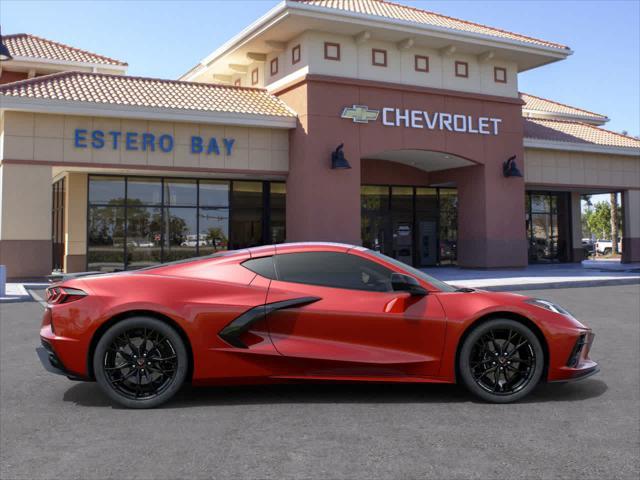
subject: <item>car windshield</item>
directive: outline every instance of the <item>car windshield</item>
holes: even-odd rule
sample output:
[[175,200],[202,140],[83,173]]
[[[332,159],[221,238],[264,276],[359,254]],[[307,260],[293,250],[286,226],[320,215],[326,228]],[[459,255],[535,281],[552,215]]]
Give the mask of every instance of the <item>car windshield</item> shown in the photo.
[[376,251],[368,250],[372,255],[380,258],[394,265],[408,274],[418,278],[428,283],[438,289],[444,292],[456,292],[456,288],[429,275],[422,271]]

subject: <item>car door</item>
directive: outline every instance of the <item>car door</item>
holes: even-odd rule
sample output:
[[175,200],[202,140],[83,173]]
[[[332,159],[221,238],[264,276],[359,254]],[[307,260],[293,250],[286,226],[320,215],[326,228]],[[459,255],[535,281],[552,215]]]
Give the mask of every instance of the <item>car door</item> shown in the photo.
[[359,255],[332,251],[309,251],[275,255],[276,279],[272,280],[267,296],[267,305],[289,301],[285,308],[272,310],[266,318],[272,342],[279,353],[296,361],[291,363],[292,371],[307,377],[338,378],[433,376],[438,374],[445,330],[445,315],[436,295],[412,296],[405,292],[392,291],[390,279],[392,271],[383,265]]

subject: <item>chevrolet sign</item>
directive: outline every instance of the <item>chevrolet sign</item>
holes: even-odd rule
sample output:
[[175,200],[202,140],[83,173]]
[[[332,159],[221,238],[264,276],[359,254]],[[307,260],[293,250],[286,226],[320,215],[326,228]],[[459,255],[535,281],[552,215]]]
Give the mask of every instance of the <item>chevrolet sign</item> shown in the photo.
[[[502,119],[491,117],[476,117],[472,115],[442,112],[430,112],[419,110],[414,110],[386,107],[382,109],[382,125],[390,127],[401,127],[419,129],[436,130],[485,135],[498,135]],[[355,123],[367,123],[377,120],[380,114],[380,110],[373,110],[364,105],[355,105],[343,109],[341,118],[350,119]]]
[[358,105],[354,105],[351,107],[345,107],[342,112],[341,118],[350,119],[355,123],[366,123],[377,120],[379,114],[379,110],[371,110],[366,106]]

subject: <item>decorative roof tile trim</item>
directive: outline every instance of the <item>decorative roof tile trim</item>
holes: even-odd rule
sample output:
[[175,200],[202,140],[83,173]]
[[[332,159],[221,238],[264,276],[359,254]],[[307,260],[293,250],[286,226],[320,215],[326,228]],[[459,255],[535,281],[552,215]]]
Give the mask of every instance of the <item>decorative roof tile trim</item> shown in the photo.
[[586,123],[555,120],[524,118],[524,137],[528,139],[544,140],[545,141],[604,146],[636,148],[640,148],[640,140],[627,136]]
[[330,9],[347,11],[355,13],[364,14],[429,25],[503,38],[565,50],[571,50],[568,46],[554,42],[547,41],[497,28],[444,15],[410,6],[400,4],[384,0],[291,0],[298,3]]
[[208,112],[218,112],[295,118],[296,114],[282,101],[263,89],[162,79],[71,71],[58,73],[0,85],[0,97],[23,97],[39,99],[84,102],[98,104],[175,109]]
[[86,63],[90,63],[104,65],[127,66],[127,63],[108,57],[40,37],[30,34],[20,33],[3,36],[3,41],[9,50],[12,56],[63,61]]
[[558,113],[580,116],[585,116],[595,118],[599,118],[603,120],[608,120],[607,116],[576,107],[565,104],[552,100],[532,95],[524,92],[520,92],[519,95],[524,102],[523,109],[533,110],[541,112]]

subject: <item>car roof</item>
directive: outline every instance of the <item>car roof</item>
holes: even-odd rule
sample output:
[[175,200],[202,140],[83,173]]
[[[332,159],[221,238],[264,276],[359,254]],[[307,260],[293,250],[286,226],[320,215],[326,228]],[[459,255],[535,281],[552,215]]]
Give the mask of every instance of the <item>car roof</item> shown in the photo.
[[320,251],[348,252],[353,249],[359,249],[363,248],[351,244],[332,242],[293,242],[289,243],[285,243],[258,247],[254,247],[249,249],[252,257],[299,252]]

